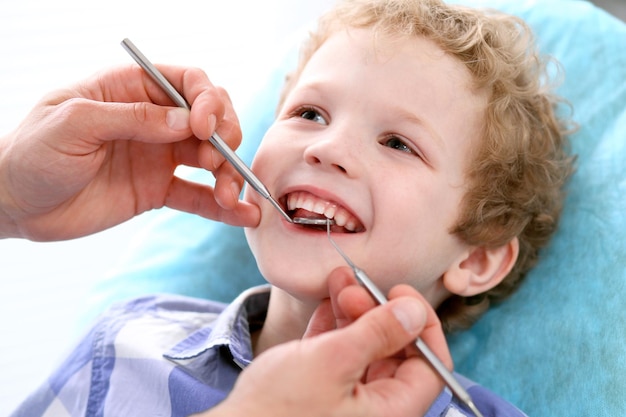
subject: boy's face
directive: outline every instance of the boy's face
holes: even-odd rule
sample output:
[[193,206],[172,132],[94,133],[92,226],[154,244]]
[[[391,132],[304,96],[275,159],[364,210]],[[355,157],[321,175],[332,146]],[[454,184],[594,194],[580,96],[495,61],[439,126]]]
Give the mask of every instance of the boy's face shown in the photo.
[[[435,306],[449,295],[440,284],[442,274],[467,254],[469,248],[448,232],[457,221],[461,201],[466,191],[465,174],[471,149],[476,144],[486,104],[485,96],[472,92],[470,75],[462,64],[444,53],[432,42],[421,38],[373,39],[371,30],[356,29],[332,35],[311,58],[285,102],[276,121],[265,135],[251,168],[281,203],[299,217],[316,216],[324,211],[337,220],[331,237],[385,291],[397,283],[408,283],[419,289]],[[248,188],[245,198],[261,206],[262,218],[259,227],[246,230],[247,237],[262,273],[269,282],[303,300],[317,300],[327,296],[326,278],[332,269],[345,264],[328,241],[325,230],[317,230],[287,223],[269,203]]]

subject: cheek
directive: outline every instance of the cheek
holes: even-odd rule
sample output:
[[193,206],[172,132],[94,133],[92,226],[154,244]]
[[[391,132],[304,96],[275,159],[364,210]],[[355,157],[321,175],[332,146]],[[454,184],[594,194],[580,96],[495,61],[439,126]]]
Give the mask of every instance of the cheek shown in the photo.
[[457,238],[449,233],[458,215],[458,198],[453,190],[443,186],[432,178],[422,177],[423,181],[413,181],[401,183],[402,172],[399,177],[394,176],[391,181],[397,180],[392,191],[382,186],[375,194],[377,199],[375,227],[372,231],[371,245],[376,247],[376,258],[371,264],[371,269],[381,282],[381,286],[388,288],[401,282],[410,284],[422,291],[433,285],[450,266],[461,248]]
[[[273,142],[264,138],[256,152],[250,168],[257,178],[272,192],[273,190],[273,183],[277,175],[282,172],[280,163],[284,158],[280,159],[280,150],[275,146]],[[244,195],[244,200],[258,205],[264,199],[248,184],[246,184]]]
[[261,179],[266,176],[266,172],[272,172],[267,168],[272,166],[272,156],[275,152],[273,147],[270,144],[270,142],[265,142],[265,139],[264,139],[255,154],[254,158],[250,167],[254,174]]

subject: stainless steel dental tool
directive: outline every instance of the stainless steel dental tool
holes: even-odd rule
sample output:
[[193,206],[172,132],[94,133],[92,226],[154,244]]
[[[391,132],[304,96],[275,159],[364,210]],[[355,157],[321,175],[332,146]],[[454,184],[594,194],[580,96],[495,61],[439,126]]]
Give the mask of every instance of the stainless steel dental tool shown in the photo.
[[[472,412],[477,417],[483,417],[482,413],[479,411],[468,393],[439,359],[419,337],[415,342],[415,345],[418,349],[444,381],[454,395],[464,403]],[[327,235],[330,242],[350,267],[351,267],[356,278],[359,282],[370,294],[378,304],[384,304],[389,302],[384,294],[373,282],[364,271],[357,267],[345,253],[341,249],[331,237],[330,223],[327,223]]]
[[[233,166],[249,185],[263,197],[269,201],[288,222],[304,225],[323,226],[327,224],[330,219],[311,219],[299,217],[293,219],[285,212],[281,206],[271,195],[269,191],[265,186],[229,146],[224,141],[216,132],[208,139],[211,143]],[[179,107],[190,110],[190,106],[182,96],[162,74],[127,37],[121,43],[126,50],[134,59]]]

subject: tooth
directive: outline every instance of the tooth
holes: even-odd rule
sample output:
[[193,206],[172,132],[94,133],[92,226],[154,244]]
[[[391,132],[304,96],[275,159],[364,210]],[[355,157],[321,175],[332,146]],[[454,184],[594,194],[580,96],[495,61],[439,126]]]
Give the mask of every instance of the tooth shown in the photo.
[[324,214],[325,209],[326,207],[326,203],[322,201],[318,201],[314,206],[314,208],[312,211],[318,214]]
[[288,197],[287,202],[287,206],[288,210],[294,210],[296,207],[296,196],[293,194],[289,194]]
[[310,199],[302,199],[304,200],[300,202],[299,206],[304,209],[308,211],[314,211],[314,201]]
[[329,219],[332,219],[337,211],[337,206],[333,204],[329,204],[324,211],[324,216]]
[[296,204],[296,208],[302,208],[306,199],[306,196],[301,193],[298,193],[297,196],[298,196]]
[[344,227],[348,230],[354,232],[356,228],[356,225],[354,220],[349,220]]
[[336,225],[341,226],[345,226],[346,223],[348,219],[348,217],[345,212],[341,211],[339,211],[335,214],[334,218]]

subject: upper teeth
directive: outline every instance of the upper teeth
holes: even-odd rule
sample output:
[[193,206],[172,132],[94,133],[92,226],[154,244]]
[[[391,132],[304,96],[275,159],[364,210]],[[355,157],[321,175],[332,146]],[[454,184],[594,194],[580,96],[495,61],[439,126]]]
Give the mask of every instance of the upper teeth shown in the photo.
[[350,231],[356,231],[361,228],[359,221],[344,208],[335,203],[324,200],[305,192],[295,192],[288,195],[287,202],[287,206],[289,210],[302,209],[322,215],[330,219],[334,219],[336,225],[343,227]]

